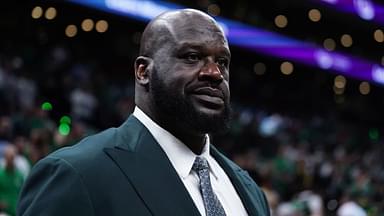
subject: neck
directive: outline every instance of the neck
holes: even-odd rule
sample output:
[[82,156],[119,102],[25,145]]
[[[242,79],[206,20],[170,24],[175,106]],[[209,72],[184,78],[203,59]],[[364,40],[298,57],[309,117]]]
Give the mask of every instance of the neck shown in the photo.
[[205,145],[206,141],[205,133],[199,132],[183,123],[178,120],[166,118],[164,115],[159,113],[155,110],[150,108],[150,106],[139,106],[142,111],[155,122],[164,129],[166,130],[183,142],[191,151],[198,155],[200,155]]
[[197,133],[195,129],[187,127],[187,124],[179,124],[180,121],[176,122],[169,122],[169,119],[165,119],[158,117],[158,118],[151,116],[151,119],[156,122],[156,123],[176,137],[180,140],[193,152],[198,155],[200,155],[201,154],[206,142],[206,138],[205,133],[198,132]]
[[191,134],[181,130],[179,131],[170,129],[166,129],[172,134],[179,139],[193,152],[197,155],[200,155],[202,152],[206,143],[206,138],[205,134]]
[[184,143],[191,151],[198,155],[200,155],[202,152],[206,142],[206,137],[205,133],[199,132],[198,132],[193,128],[188,127],[188,124],[186,124],[180,121],[175,121],[169,120],[171,119],[156,118],[152,118],[156,123],[169,132],[174,136]]

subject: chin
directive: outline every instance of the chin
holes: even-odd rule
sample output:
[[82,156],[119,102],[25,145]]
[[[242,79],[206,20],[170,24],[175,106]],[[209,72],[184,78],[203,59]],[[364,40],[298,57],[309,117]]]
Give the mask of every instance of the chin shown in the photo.
[[200,110],[196,110],[194,117],[190,116],[193,118],[188,119],[192,127],[202,133],[219,134],[224,133],[229,129],[229,125],[230,119],[229,110],[228,112],[224,111],[227,109],[219,110],[205,109],[198,109]]
[[222,109],[218,109],[202,108],[198,108],[200,109],[196,109],[196,113],[197,113],[202,116],[205,116],[205,118],[224,118],[225,114],[225,112],[224,108]]

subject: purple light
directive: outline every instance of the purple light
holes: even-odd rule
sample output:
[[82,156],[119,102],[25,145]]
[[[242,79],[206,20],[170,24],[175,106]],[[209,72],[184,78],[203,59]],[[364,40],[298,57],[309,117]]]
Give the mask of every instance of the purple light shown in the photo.
[[322,0],[323,1],[331,4],[335,4],[339,1],[337,0]]
[[[332,72],[336,72],[343,75],[357,79],[378,82],[376,83],[384,84],[384,68],[381,67],[367,60],[345,54],[338,52],[330,52],[313,44],[307,43],[277,35],[276,33],[268,32],[261,30],[256,30],[252,27],[241,25],[226,24],[229,30],[228,37],[232,45],[243,47],[259,53],[288,60],[310,66],[314,66]],[[373,72],[377,73],[373,78]]]
[[370,0],[312,0],[320,3],[325,4],[342,12],[358,15],[362,19],[375,22],[379,24],[384,25],[384,6],[373,2]]
[[331,56],[326,52],[322,50],[318,50],[320,51],[315,52],[315,58],[319,66],[323,69],[329,69],[331,68],[333,64],[333,60]]
[[[237,22],[221,18],[216,18],[226,34],[231,45],[242,47],[258,53],[296,62],[310,66],[317,67],[330,72],[336,72],[351,77],[362,80],[371,81],[384,85],[384,68],[374,63],[364,59],[338,52],[330,52],[325,50],[317,45],[297,40],[271,32]],[[122,15],[142,21],[148,21],[163,12],[168,10],[182,8],[181,6],[160,1],[138,0],[70,0],[71,2],[91,7],[111,13]],[[321,0],[336,5],[349,5],[343,9],[350,7],[353,0]],[[376,18],[383,18],[383,13],[378,10],[376,4],[375,8]],[[369,8],[366,12],[362,12],[369,15]],[[367,10],[362,5],[363,11]]]
[[372,69],[372,79],[376,82],[383,84],[384,84],[384,68],[377,65],[374,65]]
[[372,2],[369,0],[355,0],[353,1],[354,7],[358,15],[363,19],[368,20],[372,20],[375,16],[375,9]]

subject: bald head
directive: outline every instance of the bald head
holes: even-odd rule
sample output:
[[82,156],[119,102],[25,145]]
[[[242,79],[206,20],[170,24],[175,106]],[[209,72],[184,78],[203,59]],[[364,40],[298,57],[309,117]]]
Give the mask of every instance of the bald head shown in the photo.
[[229,102],[230,98],[229,85],[229,65],[231,56],[226,37],[216,21],[208,15],[200,11],[192,9],[184,9],[163,13],[151,21],[144,30],[141,40],[140,55],[135,62],[135,103],[141,109],[152,119],[162,127],[169,131],[197,152],[201,151],[200,144],[204,142],[205,133],[218,132],[227,128],[230,110]]
[[[182,38],[179,33],[182,32],[188,33],[188,31],[192,33],[193,32],[210,33],[210,34],[219,32],[221,36],[224,35],[216,21],[211,17],[207,14],[198,10],[192,9],[183,9],[174,11],[166,12],[160,15],[151,21],[147,26],[144,31],[142,35],[140,46],[140,55],[143,56],[152,57],[155,51],[159,49],[164,44],[182,40]],[[226,40],[223,36],[222,40]],[[181,35],[185,37],[185,34]]]

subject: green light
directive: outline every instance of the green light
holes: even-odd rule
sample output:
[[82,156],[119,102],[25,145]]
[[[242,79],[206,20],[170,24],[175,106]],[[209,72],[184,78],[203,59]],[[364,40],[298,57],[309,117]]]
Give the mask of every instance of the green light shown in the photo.
[[65,115],[60,118],[60,123],[63,124],[64,123],[70,125],[71,123],[71,118],[68,116]]
[[369,131],[369,138],[372,140],[378,140],[379,138],[379,133],[378,129],[374,128],[371,128]]
[[49,102],[45,102],[41,105],[41,109],[47,111],[53,110],[51,109],[53,108],[51,103]]
[[58,130],[61,135],[66,136],[69,134],[71,129],[69,125],[65,123],[61,123],[59,126]]

